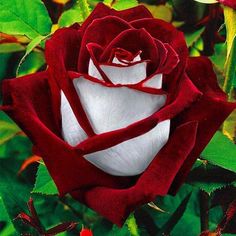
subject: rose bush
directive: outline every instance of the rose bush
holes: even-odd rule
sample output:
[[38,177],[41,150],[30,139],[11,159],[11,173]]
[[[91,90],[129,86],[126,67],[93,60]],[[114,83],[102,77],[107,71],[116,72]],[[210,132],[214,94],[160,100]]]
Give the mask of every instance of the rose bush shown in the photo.
[[58,188],[61,197],[68,192],[76,199],[92,208],[118,225],[122,225],[128,214],[140,205],[154,200],[156,196],[176,192],[190,170],[194,162],[221,124],[236,106],[227,102],[225,94],[219,87],[210,62],[206,57],[189,58],[183,34],[166,22],[153,18],[147,9],[141,6],[122,11],[116,11],[99,3],[94,11],[81,26],[76,25],[58,30],[46,43],[45,55],[48,67],[45,71],[15,79],[5,80],[3,84],[3,108],[33,141],[35,154],[42,156],[45,163]]

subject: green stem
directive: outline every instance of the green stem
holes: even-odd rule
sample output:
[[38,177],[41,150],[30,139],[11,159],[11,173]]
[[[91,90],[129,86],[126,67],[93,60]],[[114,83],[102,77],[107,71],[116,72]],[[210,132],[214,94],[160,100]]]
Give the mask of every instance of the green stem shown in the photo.
[[199,194],[200,208],[200,216],[201,226],[201,230],[202,232],[208,230],[209,228],[209,195],[205,192],[201,190],[200,190]]

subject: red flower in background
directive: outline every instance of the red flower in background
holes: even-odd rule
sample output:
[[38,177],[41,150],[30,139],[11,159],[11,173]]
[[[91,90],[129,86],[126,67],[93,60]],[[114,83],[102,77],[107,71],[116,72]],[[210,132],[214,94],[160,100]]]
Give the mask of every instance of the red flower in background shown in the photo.
[[236,1],[234,0],[219,0],[219,2],[234,9],[236,9]]
[[87,229],[82,229],[80,233],[80,236],[93,236],[93,234],[91,230]]
[[176,192],[190,170],[193,164],[218,128],[235,107],[235,104],[228,103],[225,95],[219,87],[210,62],[206,57],[189,58],[183,34],[166,22],[153,18],[146,8],[142,6],[122,11],[115,11],[102,4],[98,5],[82,26],[76,25],[58,30],[46,44],[46,58],[48,67],[46,71],[3,82],[3,108],[17,123],[32,140],[35,154],[42,157],[62,196],[68,192],[76,199],[92,208],[118,225],[122,225],[129,213],[142,204],[152,201],[159,195]]

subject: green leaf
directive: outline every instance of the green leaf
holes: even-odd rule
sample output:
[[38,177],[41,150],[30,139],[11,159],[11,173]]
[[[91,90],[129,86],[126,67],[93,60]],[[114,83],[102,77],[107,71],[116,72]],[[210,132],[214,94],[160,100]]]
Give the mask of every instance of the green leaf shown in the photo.
[[32,187],[30,183],[26,182],[29,180],[23,176],[22,175],[20,179],[17,175],[17,172],[19,168],[20,164],[15,157],[10,158],[12,159],[3,159],[1,160],[0,171],[0,196],[1,196],[8,214],[17,231],[21,233],[24,232],[25,226],[20,222],[16,220],[14,220],[17,215],[22,212],[26,212],[26,203],[28,200],[31,187]]
[[6,222],[6,226],[1,230],[0,229],[0,234],[3,235],[12,235],[16,233],[16,231],[13,224],[12,223],[6,208],[3,201],[2,197],[0,197],[0,221],[2,221]]
[[117,227],[119,226],[114,225],[113,226],[112,230],[108,233],[106,234],[109,236],[115,236],[113,235],[120,236],[131,236],[131,235],[127,226],[128,225],[125,225],[121,228]]
[[[0,81],[6,76],[7,72],[8,63],[11,56],[11,54],[9,53],[4,54],[6,53],[0,55],[1,59],[0,62],[1,60],[0,73]],[[1,99],[1,92],[0,94],[0,101]],[[0,114],[0,118],[2,116],[1,112]]]
[[225,121],[223,125],[223,131],[224,135],[225,135],[231,140],[235,142],[236,142],[236,121],[235,123],[236,119],[236,111],[235,109]]
[[191,196],[191,193],[187,195],[175,211],[170,218],[164,225],[160,230],[156,236],[169,235],[170,233],[178,222],[183,215],[186,209],[188,203]]
[[13,35],[25,35],[31,39],[33,39],[40,35],[46,35],[50,32],[52,24],[46,8],[41,0],[1,0],[0,9],[1,14],[0,15],[0,32],[1,32]]
[[222,44],[215,44],[214,51],[215,49],[215,52],[210,58],[213,63],[218,69],[219,70],[222,72],[223,72],[226,59],[226,44],[224,43],[220,43]]
[[45,165],[44,164],[40,164],[38,168],[36,180],[34,188],[32,192],[33,193],[38,193],[48,195],[54,195],[58,194],[58,192],[57,188],[48,171]]
[[126,223],[127,225],[131,236],[138,236],[140,235],[139,232],[135,217],[132,213],[126,221]]
[[84,21],[80,7],[78,3],[75,3],[73,7],[66,11],[62,13],[61,17],[59,19],[58,23],[60,27],[66,27],[71,25],[75,23],[80,23]]
[[211,194],[215,191],[222,188],[232,184],[236,179],[236,174],[230,171],[218,167],[204,161],[198,161],[202,163],[191,171],[186,182],[204,191],[210,195]]
[[39,51],[33,51],[28,55],[20,67],[18,72],[18,76],[21,76],[37,72],[45,63],[45,60],[43,52]]
[[49,36],[42,36],[40,35],[35,38],[27,45],[25,54],[24,55],[21,59],[19,63],[16,71],[16,75],[18,76],[19,74],[19,70],[22,64],[25,60],[28,55],[32,52],[35,47],[39,45],[42,41],[48,37]]
[[[175,196],[167,195],[163,197],[158,196],[155,203],[160,208],[165,210],[165,213],[162,213],[145,206],[145,210],[147,210],[149,214],[153,219],[156,225],[159,229],[164,227],[171,218],[178,208],[191,192],[191,196],[188,202],[186,208],[181,216],[176,220],[177,222],[173,229],[172,229],[170,234],[166,235],[177,236],[182,235],[184,231],[184,236],[192,236],[199,235],[201,227],[200,224],[200,219],[199,217],[200,213],[199,208],[200,210],[199,201],[199,189],[196,188],[188,184],[184,184],[179,190]],[[215,229],[220,221],[222,217],[221,211],[218,215],[214,214],[214,217],[210,217],[209,220],[210,228]],[[146,218],[144,214],[145,221],[141,219],[144,223],[146,221],[147,217]],[[145,228],[147,228],[150,221],[148,218],[148,223]],[[146,234],[149,235],[157,235],[153,231],[153,234]]]
[[225,74],[224,91],[228,93],[231,91],[232,86],[236,87],[236,59],[235,61],[236,55],[236,33],[235,36],[233,40],[232,45],[230,48],[229,56],[228,57],[225,66]]
[[16,43],[2,43],[4,44],[0,44],[0,53],[9,53],[23,51],[25,50],[25,47],[20,44]]
[[172,18],[173,10],[170,6],[166,5],[160,5],[156,6],[156,5],[143,4],[144,6],[148,8],[148,10],[152,13],[153,17],[158,18],[156,19],[161,19],[167,22],[171,22]]
[[1,145],[5,143],[15,136],[20,130],[20,129],[15,123],[11,123],[6,121],[0,121],[0,145]]
[[186,32],[185,35],[186,42],[188,47],[192,47],[195,42],[197,42],[197,41],[201,36],[201,35],[203,32],[205,28],[203,27],[195,31],[191,32]]
[[105,2],[103,3],[117,10],[122,10],[134,7],[138,5],[138,1],[136,0],[128,0],[130,1],[124,0],[116,0],[114,1],[110,0],[106,0],[102,2]]
[[236,29],[235,25],[236,19],[236,11],[232,8],[228,7],[224,7],[224,15],[226,28],[227,32],[227,36],[226,40],[227,44],[227,57],[229,56],[233,42],[234,39],[236,34]]
[[91,12],[91,9],[90,8],[87,0],[79,0],[78,3],[79,6],[84,20],[88,17]]
[[201,157],[206,160],[213,164],[221,167],[234,172],[236,173],[236,146],[225,136],[219,131],[214,135],[214,136],[203,152],[201,153]]

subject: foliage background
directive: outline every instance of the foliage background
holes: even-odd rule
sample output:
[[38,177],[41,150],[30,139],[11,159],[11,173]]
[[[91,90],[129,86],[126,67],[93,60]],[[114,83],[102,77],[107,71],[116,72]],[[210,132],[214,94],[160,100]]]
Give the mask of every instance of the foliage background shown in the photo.
[[[176,196],[157,197],[156,201],[140,208],[132,214],[121,229],[106,220],[91,210],[75,201],[69,196],[62,198],[57,197],[57,189],[40,158],[36,156],[32,156],[31,143],[21,130],[2,112],[0,112],[0,236],[16,235],[27,233],[38,235],[34,228],[30,227],[19,220],[15,219],[18,214],[22,212],[28,213],[27,204],[30,196],[34,199],[34,203],[40,219],[46,230],[62,222],[73,221],[79,224],[72,230],[59,235],[78,235],[83,227],[92,229],[94,235],[136,236],[155,235],[183,235],[190,236],[199,235],[202,231],[209,230],[214,232],[224,216],[229,205],[236,197],[236,149],[235,145],[236,137],[236,113],[232,114],[222,126],[196,162],[187,180]],[[0,7],[0,80],[24,75],[45,69],[44,48],[44,41],[58,28],[68,26],[76,22],[82,23],[99,1],[95,0],[1,0]],[[210,57],[221,86],[228,94],[230,101],[235,101],[236,81],[236,11],[227,7],[223,7],[219,4],[207,4],[196,2],[192,0],[171,0],[167,1],[145,0],[137,2],[136,0],[103,0],[104,3],[118,10],[129,8],[141,4],[145,4],[155,17],[170,22],[184,32],[191,56],[205,55]],[[228,224],[223,233],[224,236],[236,234],[235,216]]]

